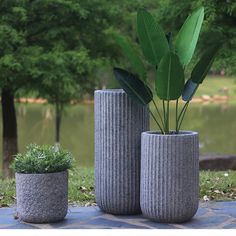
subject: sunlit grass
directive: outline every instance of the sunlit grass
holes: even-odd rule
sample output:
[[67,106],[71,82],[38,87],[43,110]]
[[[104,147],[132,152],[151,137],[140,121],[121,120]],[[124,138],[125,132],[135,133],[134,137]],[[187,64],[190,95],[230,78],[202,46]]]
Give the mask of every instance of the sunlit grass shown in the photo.
[[[228,77],[212,76],[208,76],[204,81],[197,91],[195,96],[209,95],[210,96],[216,95],[227,96],[236,96],[236,78],[234,77]],[[228,93],[227,91],[228,89]]]
[[236,171],[220,171],[216,172],[212,171],[201,171],[200,176],[200,195],[202,199],[205,197],[209,198],[209,200],[236,200]]
[[95,202],[94,187],[94,169],[92,168],[75,168],[74,170],[70,171],[69,178],[69,202],[74,203],[78,203],[82,205]]
[[[200,200],[236,200],[236,171],[222,171],[218,172],[210,171],[200,171]],[[89,205],[95,202],[94,187],[94,168],[77,168],[70,172],[69,179],[69,203],[75,203],[81,205]],[[15,204],[15,180],[10,180],[6,181],[0,180],[0,207],[6,206],[10,206],[11,204]]]

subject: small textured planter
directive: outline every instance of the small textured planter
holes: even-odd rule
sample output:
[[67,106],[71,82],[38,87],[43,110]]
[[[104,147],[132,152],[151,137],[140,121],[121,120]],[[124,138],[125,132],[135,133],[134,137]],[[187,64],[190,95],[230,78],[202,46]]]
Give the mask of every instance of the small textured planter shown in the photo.
[[137,104],[131,99],[127,95],[122,89],[114,89],[112,90],[99,90],[95,91],[95,187],[96,201],[99,207],[105,212],[115,214],[136,214],[141,212],[140,205],[140,173],[141,151],[141,133],[148,130],[149,126],[149,117],[147,107],[142,106]]
[[144,216],[158,222],[173,223],[180,223],[190,220],[195,214],[198,208],[199,194],[199,148],[198,133],[189,131],[182,131],[177,135],[161,135],[156,132],[143,132],[142,135],[141,160],[141,192],[140,199],[141,209]]
[[34,174],[30,174],[16,173],[16,187],[17,209],[18,214],[20,219],[26,222],[37,223],[48,223],[63,220],[67,213],[68,207],[68,174],[67,170],[62,172],[52,173]]

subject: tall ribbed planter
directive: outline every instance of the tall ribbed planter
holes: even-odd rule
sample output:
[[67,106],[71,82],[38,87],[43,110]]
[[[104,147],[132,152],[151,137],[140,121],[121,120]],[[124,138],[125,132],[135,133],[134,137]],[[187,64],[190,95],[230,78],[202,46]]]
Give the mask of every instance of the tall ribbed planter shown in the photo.
[[131,99],[127,95],[122,89],[114,89],[110,90],[99,90],[95,91],[95,187],[96,201],[98,205],[103,211],[114,214],[133,214],[140,213],[140,173],[141,151],[141,133],[148,130],[149,126],[149,117],[147,107],[142,106],[137,104]]
[[67,213],[68,207],[68,171],[61,171],[63,172],[50,173],[36,174],[32,174],[16,173],[16,189],[17,207],[17,211],[21,220],[32,223],[48,223],[63,220]]
[[189,131],[181,131],[178,135],[174,134],[170,135],[161,135],[155,132],[143,132],[142,135],[141,158],[141,189],[140,202],[143,215],[157,222],[176,223],[184,222],[190,220],[195,214],[198,208],[199,184],[199,156],[198,133]]

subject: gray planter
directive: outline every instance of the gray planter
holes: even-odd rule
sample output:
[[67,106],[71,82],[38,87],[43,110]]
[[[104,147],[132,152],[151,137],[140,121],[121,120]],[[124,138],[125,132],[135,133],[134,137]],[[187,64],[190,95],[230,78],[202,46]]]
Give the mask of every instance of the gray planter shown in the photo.
[[53,173],[37,174],[28,174],[16,173],[16,187],[17,209],[18,214],[20,219],[27,222],[36,223],[45,223],[54,222],[62,220],[66,216],[68,208],[68,174],[67,170],[62,172]]
[[190,220],[195,214],[198,208],[199,186],[199,148],[198,133],[189,131],[183,131],[176,135],[161,135],[156,132],[142,132],[141,163],[141,190],[140,202],[143,215],[157,222],[174,223],[184,222]]
[[140,213],[140,172],[141,150],[141,133],[149,129],[149,115],[146,107],[136,104],[133,100],[132,101],[122,89],[114,89],[112,90],[101,90],[95,91],[95,187],[96,201],[98,205],[103,211],[114,214],[133,214]]

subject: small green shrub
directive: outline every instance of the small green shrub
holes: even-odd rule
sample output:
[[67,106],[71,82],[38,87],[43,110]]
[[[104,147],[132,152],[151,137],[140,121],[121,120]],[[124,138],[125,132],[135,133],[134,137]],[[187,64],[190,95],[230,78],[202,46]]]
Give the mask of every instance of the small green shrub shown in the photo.
[[24,154],[20,154],[22,153],[17,154],[12,164],[12,167],[16,173],[50,173],[64,171],[72,167],[72,158],[73,160],[71,153],[58,147],[45,145],[40,146],[35,144],[30,144],[27,148],[26,153]]

